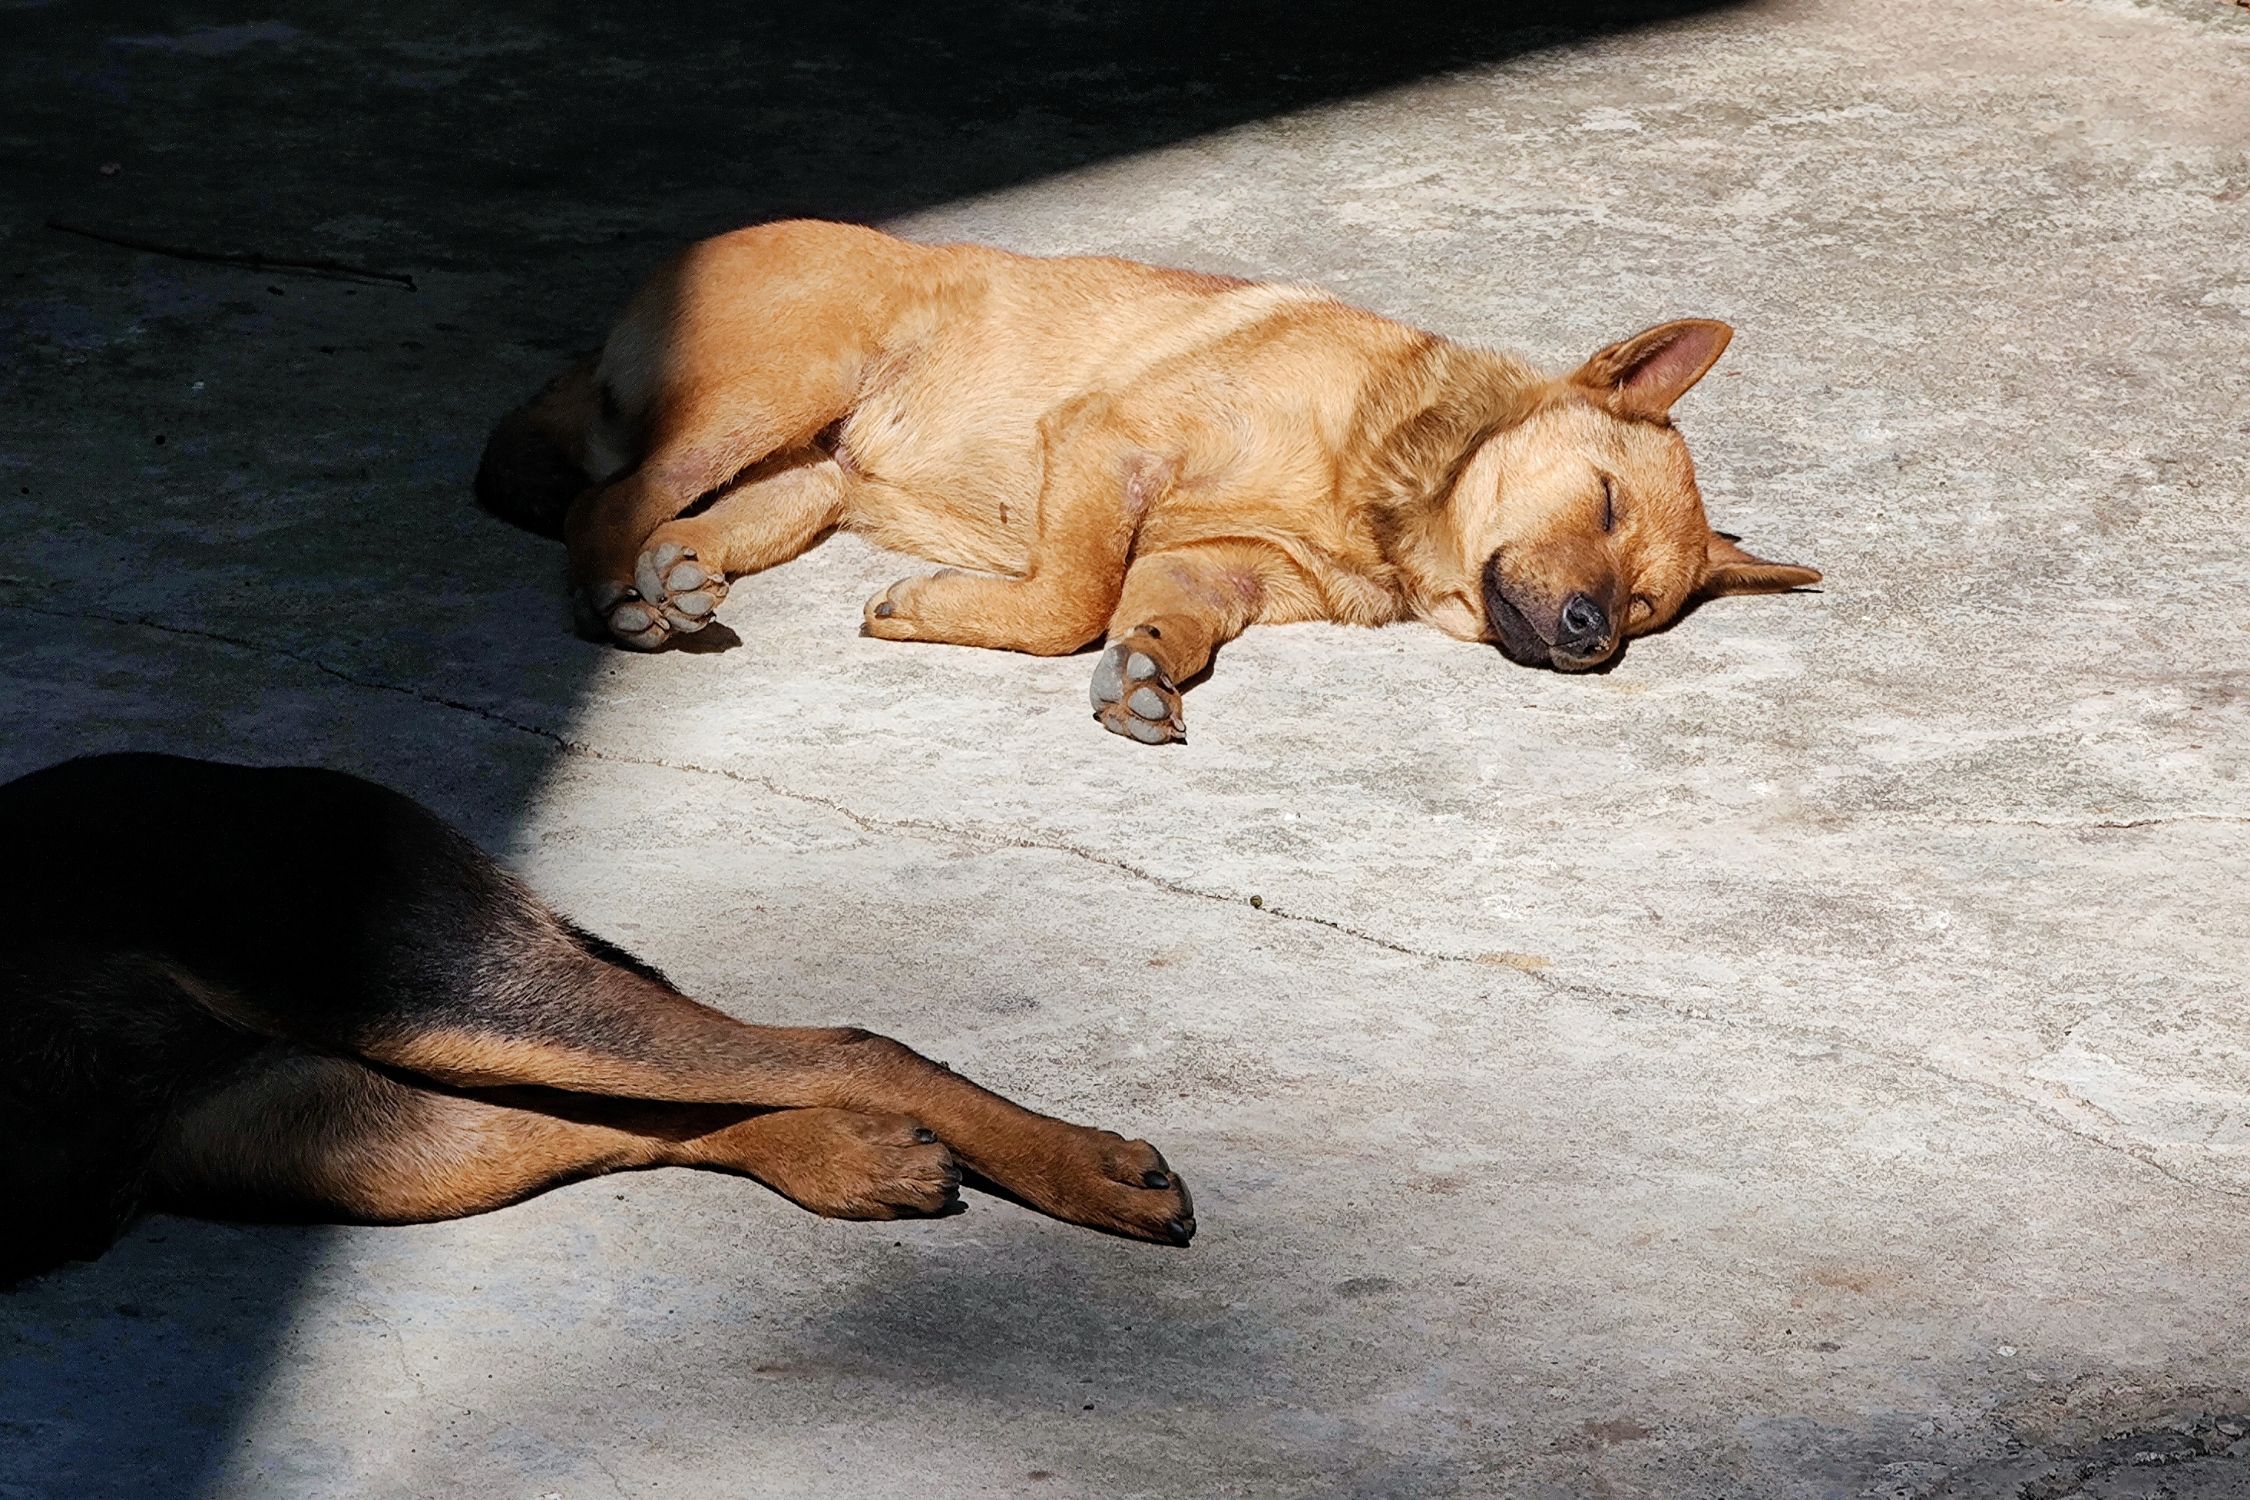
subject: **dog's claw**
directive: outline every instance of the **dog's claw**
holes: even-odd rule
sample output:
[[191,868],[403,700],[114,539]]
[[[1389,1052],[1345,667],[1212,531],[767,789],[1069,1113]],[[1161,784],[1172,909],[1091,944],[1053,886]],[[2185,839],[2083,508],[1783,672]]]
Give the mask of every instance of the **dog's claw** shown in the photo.
[[1063,1125],[1064,1138],[1049,1157],[1043,1183],[1019,1176],[1004,1184],[1009,1192],[1056,1217],[1157,1244],[1187,1245],[1195,1233],[1195,1207],[1186,1182],[1154,1147],[1143,1141],[1129,1140],[1107,1131]]
[[1107,646],[1096,664],[1089,686],[1089,695],[1096,719],[1109,730],[1147,744],[1159,744],[1186,738],[1178,688],[1155,659],[1124,641]]

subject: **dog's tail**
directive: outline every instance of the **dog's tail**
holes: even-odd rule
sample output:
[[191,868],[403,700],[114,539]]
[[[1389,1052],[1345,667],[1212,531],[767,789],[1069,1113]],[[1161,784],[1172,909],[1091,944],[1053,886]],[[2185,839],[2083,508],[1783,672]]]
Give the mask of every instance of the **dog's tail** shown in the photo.
[[574,363],[528,401],[503,417],[488,441],[474,482],[477,501],[490,513],[542,536],[561,538],[565,513],[572,500],[596,478],[588,466],[588,444],[602,418],[602,401],[596,376],[598,356],[590,355]]

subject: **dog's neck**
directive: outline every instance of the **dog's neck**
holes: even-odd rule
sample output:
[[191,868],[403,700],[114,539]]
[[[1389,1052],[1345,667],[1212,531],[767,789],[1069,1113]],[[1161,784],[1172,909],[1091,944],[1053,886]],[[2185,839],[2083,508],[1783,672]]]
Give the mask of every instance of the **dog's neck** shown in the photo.
[[1367,393],[1362,409],[1363,459],[1348,481],[1365,499],[1404,614],[1433,621],[1452,634],[1481,639],[1485,628],[1477,599],[1477,566],[1464,555],[1452,508],[1455,489],[1477,452],[1492,435],[1528,417],[1545,397],[1551,378],[1521,358],[1431,337],[1413,359],[1379,380]]

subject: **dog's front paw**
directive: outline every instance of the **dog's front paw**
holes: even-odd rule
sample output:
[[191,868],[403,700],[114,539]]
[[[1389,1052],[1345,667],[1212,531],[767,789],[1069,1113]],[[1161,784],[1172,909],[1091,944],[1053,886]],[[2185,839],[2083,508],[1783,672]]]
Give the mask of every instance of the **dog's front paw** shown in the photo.
[[1156,659],[1128,638],[1104,648],[1090,682],[1090,698],[1096,719],[1108,730],[1151,745],[1186,739],[1180,691]]

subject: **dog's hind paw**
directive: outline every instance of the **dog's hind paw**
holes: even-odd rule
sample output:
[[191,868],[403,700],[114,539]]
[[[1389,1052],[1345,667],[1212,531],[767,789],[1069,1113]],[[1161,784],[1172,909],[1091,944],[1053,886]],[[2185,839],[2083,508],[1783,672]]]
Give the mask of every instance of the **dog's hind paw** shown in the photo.
[[1005,1177],[997,1172],[980,1172],[972,1162],[971,1185],[995,1190],[1061,1220],[1138,1240],[1184,1247],[1193,1239],[1197,1227],[1193,1202],[1184,1180],[1152,1145],[1105,1130],[1054,1122],[1061,1132],[1018,1156]]
[[641,553],[636,564],[635,584],[643,599],[656,603],[673,629],[691,633],[705,627],[727,595],[727,583],[721,571],[700,561],[694,549],[674,541],[655,541]]
[[618,644],[635,650],[654,650],[664,645],[674,633],[694,633],[709,625],[728,588],[722,572],[701,562],[693,549],[677,542],[661,541],[646,547],[637,559],[632,584],[609,580],[580,589],[580,613]]
[[672,632],[661,610],[647,604],[630,584],[612,581],[604,581],[580,586],[574,593],[573,604],[579,634],[592,641],[606,639],[629,649],[652,651],[664,645]]
[[747,1165],[749,1173],[808,1210],[826,1217],[861,1220],[948,1216],[962,1211],[959,1193],[963,1174],[951,1151],[930,1131],[908,1117],[831,1109],[800,1109],[773,1116],[760,1123],[757,1154]]
[[1092,677],[1089,694],[1095,717],[1108,730],[1150,745],[1186,739],[1179,689],[1155,659],[1129,639],[1108,645],[1101,654]]

